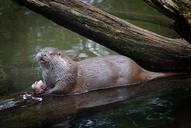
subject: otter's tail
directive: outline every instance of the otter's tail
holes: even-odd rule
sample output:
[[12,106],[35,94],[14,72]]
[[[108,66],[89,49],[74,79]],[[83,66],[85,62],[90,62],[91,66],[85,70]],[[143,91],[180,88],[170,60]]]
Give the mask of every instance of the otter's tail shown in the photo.
[[161,78],[167,77],[178,76],[188,75],[191,74],[191,73],[185,72],[156,72],[146,71],[146,74],[148,74],[147,79],[148,80],[156,79]]

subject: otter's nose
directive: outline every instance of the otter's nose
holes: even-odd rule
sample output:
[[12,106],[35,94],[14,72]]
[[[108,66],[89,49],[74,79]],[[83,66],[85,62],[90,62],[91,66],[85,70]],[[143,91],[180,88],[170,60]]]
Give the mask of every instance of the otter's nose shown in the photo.
[[37,53],[36,57],[37,61],[45,59],[43,58],[47,56],[46,53],[40,52],[38,53]]
[[41,53],[41,57],[46,57],[48,55],[45,53]]

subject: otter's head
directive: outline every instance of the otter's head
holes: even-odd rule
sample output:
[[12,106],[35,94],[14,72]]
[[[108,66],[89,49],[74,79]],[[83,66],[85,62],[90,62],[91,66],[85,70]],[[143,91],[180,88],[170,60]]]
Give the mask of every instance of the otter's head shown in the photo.
[[50,47],[45,47],[47,48],[40,49],[38,53],[37,53],[35,57],[37,62],[38,62],[39,65],[43,68],[49,68],[50,66],[50,65],[54,64],[54,62],[58,59],[60,59],[63,55],[61,51],[59,49]]

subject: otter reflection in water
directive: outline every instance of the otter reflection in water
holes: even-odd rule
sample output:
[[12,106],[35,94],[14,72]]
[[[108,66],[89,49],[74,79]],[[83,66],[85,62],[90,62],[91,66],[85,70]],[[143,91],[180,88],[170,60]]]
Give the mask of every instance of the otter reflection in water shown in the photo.
[[43,82],[41,81],[37,82],[32,85],[33,90],[37,94],[47,93],[48,94],[79,94],[95,90],[124,86],[132,85],[142,83],[149,80],[160,77],[166,76],[171,74],[157,73],[145,70],[141,67],[135,62],[129,58],[121,55],[114,55],[102,57],[97,57],[91,58],[76,62],[60,51],[59,49],[55,48],[48,47],[40,50],[36,55],[36,60],[40,66],[42,72]]

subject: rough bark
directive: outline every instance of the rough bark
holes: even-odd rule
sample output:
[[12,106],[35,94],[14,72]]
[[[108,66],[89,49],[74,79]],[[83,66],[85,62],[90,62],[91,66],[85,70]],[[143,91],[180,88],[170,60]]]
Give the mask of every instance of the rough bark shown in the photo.
[[191,42],[191,1],[189,0],[144,0],[147,2],[152,6],[159,10],[166,15],[174,19],[176,23],[175,26],[175,28],[179,34],[190,42]]
[[43,15],[49,19],[60,25],[65,27],[86,37],[95,41],[119,53],[130,57],[144,67],[150,70],[161,71],[191,71],[191,46],[187,42],[183,40],[171,39],[140,28],[129,23],[105,12],[90,5],[81,2],[77,0],[29,0],[14,0],[37,12]]

